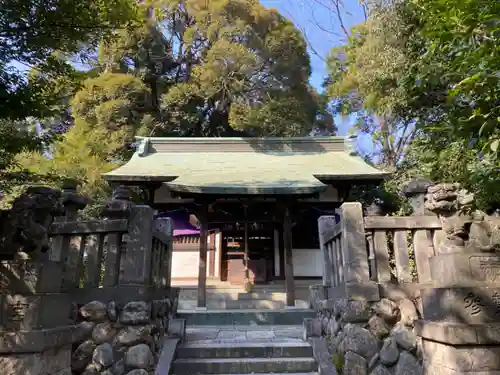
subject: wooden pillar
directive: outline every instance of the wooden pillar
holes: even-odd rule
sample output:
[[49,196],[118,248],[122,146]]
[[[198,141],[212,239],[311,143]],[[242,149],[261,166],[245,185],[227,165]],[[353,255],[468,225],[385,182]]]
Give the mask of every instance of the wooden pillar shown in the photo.
[[249,262],[248,233],[248,211],[248,207],[246,203],[244,205],[244,255],[245,277],[245,281],[246,283],[250,282]]
[[197,217],[200,223],[200,234],[199,257],[198,287],[198,292],[197,307],[203,309],[207,308],[206,293],[206,287],[207,265],[207,253],[208,247],[207,243],[208,235],[208,204],[203,202],[201,208],[197,213]]
[[292,248],[292,223],[289,204],[288,201],[284,208],[283,225],[284,254],[285,260],[285,276],[286,294],[286,298],[287,306],[291,307],[295,306],[295,296],[294,273],[293,269]]

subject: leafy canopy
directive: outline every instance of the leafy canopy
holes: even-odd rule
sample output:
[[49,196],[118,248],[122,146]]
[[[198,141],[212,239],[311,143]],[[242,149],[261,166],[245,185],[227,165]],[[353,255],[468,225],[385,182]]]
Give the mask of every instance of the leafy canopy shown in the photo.
[[[257,0],[202,0],[158,0],[144,3],[141,7],[142,24],[131,32],[118,31],[113,40],[101,44],[97,66],[102,72],[99,79],[103,91],[118,90],[109,79],[112,72],[115,81],[120,79],[124,82],[142,82],[147,91],[146,95],[134,95],[136,89],[129,86],[120,88],[118,93],[98,98],[87,83],[74,101],[72,106],[84,109],[96,106],[106,112],[117,112],[124,105],[130,105],[133,118],[129,119],[143,134],[191,136],[221,136],[241,134],[254,135],[305,135],[317,128],[335,131],[332,119],[327,110],[325,101],[309,86],[310,63],[304,38],[298,30],[275,10],[264,8]],[[108,126],[106,120],[113,116],[103,113],[99,126]],[[134,96],[132,101],[117,103],[116,98]],[[127,94],[123,89],[131,89]]]

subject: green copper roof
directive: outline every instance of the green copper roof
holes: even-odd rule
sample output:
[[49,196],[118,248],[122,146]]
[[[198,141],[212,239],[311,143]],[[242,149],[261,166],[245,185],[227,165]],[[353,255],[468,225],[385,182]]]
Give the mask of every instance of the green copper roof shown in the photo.
[[351,143],[351,139],[343,137],[308,137],[306,138],[142,138],[137,151],[128,163],[103,176],[110,181],[160,181],[166,183],[172,191],[208,194],[309,194],[325,190],[327,186],[319,180],[329,179],[356,180],[362,179],[379,180],[387,174],[370,166],[354,153]]

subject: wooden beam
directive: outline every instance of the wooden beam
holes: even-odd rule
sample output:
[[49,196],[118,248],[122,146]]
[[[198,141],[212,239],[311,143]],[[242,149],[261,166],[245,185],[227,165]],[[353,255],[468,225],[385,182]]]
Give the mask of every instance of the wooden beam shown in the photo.
[[199,255],[198,289],[197,308],[207,308],[206,291],[207,261],[207,253],[208,247],[207,243],[208,233],[208,203],[203,202],[198,212],[197,213],[197,217],[200,223],[200,232]]
[[294,280],[292,244],[292,223],[289,204],[287,201],[284,208],[283,225],[284,232],[283,232],[285,260],[285,276],[286,294],[286,298],[287,306],[291,307],[295,306],[295,289]]

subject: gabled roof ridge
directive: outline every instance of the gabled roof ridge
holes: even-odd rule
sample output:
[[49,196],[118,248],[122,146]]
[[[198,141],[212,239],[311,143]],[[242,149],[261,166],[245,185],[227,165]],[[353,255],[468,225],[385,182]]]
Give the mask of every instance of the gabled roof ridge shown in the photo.
[[330,152],[334,151],[338,152],[343,151],[351,155],[356,155],[353,143],[356,138],[355,136],[343,137],[345,136],[319,136],[317,137],[250,137],[246,138],[240,137],[208,137],[204,138],[186,137],[135,137],[139,142],[137,154],[140,156],[145,156],[150,153],[181,152],[193,153],[202,152],[307,152]]

